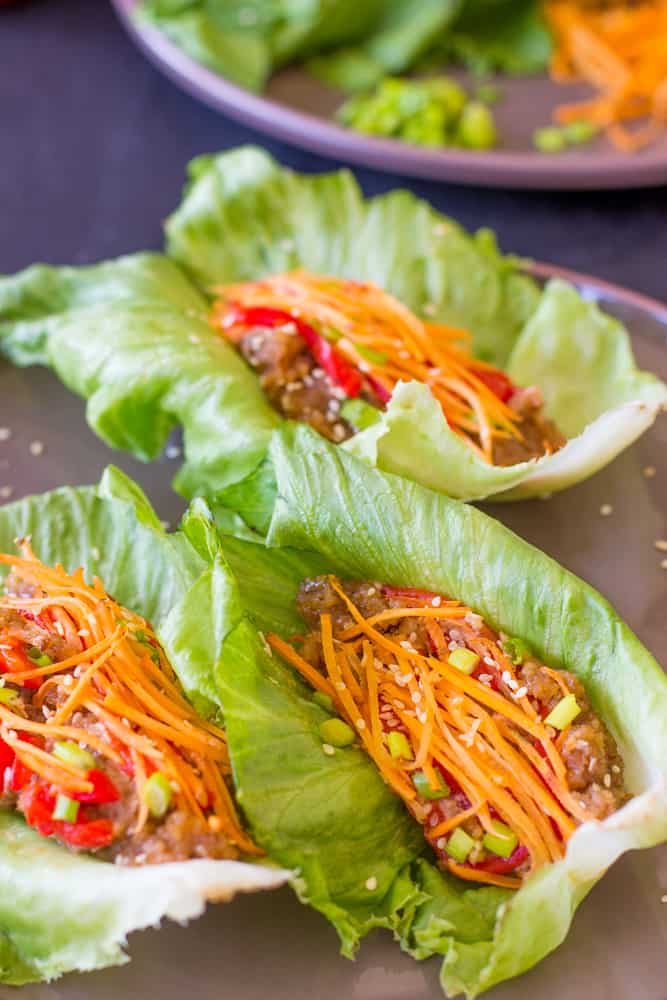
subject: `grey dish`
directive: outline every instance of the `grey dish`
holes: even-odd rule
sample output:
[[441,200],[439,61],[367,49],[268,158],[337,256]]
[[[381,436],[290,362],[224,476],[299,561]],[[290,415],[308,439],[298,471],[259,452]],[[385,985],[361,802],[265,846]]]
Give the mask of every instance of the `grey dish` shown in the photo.
[[[401,953],[386,933],[375,932],[363,945],[355,964],[338,956],[336,935],[321,916],[300,904],[288,888],[211,907],[203,918],[186,928],[167,923],[162,930],[134,935],[129,942],[130,965],[88,975],[70,975],[53,983],[13,988],[0,986],[1,1000],[116,1000],[120,997],[169,1000],[266,1000],[425,1000],[440,997],[437,960],[419,964]],[[667,569],[661,565],[667,557],[654,543],[667,537],[667,420],[662,419],[632,448],[591,479],[547,501],[485,506],[489,512],[603,591],[660,662],[667,663]],[[491,1000],[665,1000],[665,956],[667,944],[667,848],[626,855],[605,877],[579,909],[567,942],[532,971],[485,994]],[[51,373],[39,368],[18,370],[0,361],[1,424],[11,429],[10,439],[0,444],[0,489],[12,489],[12,498],[62,485],[96,481],[107,462],[117,463],[141,483],[162,516],[176,525],[184,504],[169,488],[176,461],[165,458],[146,466],[105,447],[86,427],[83,402],[69,394]],[[564,276],[628,325],[639,364],[667,379],[667,306],[586,277],[540,265],[534,267],[537,277]]]
[[[553,106],[563,100],[562,89],[544,77],[502,80],[503,99],[494,111],[503,143],[502,148],[480,152],[454,149],[427,149],[395,140],[368,137],[337,125],[331,116],[343,98],[300,69],[286,69],[273,77],[263,97],[245,90],[190,58],[159,30],[134,18],[140,0],[111,0],[125,28],[146,56],[176,84],[207,105],[269,136],[337,160],[416,177],[473,185],[536,189],[573,190],[619,189],[655,186],[667,183],[667,131],[654,145],[634,156],[618,152],[603,137],[590,145],[560,154],[541,154],[530,145],[533,130],[548,123]],[[566,91],[568,100],[587,94],[573,86]]]

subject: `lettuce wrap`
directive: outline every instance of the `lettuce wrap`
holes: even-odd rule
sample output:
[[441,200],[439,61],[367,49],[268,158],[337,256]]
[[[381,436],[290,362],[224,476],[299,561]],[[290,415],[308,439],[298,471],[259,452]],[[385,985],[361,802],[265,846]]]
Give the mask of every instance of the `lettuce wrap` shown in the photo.
[[[28,827],[20,814],[2,809],[0,819],[0,981],[13,984],[53,978],[72,970],[87,971],[128,961],[122,948],[130,931],[157,925],[165,917],[184,922],[201,914],[207,901],[224,901],[241,892],[274,887],[284,882],[289,873],[273,867],[236,861],[197,860],[125,867],[102,861],[92,855],[72,852]],[[82,565],[88,578],[98,573],[116,598],[153,621],[185,689],[191,692],[202,715],[214,718],[220,701],[209,677],[217,654],[217,603],[228,584],[219,562],[202,560],[181,533],[167,535],[142,492],[119,471],[109,467],[98,488],[65,488],[25,499],[0,509],[0,551],[13,552],[15,538],[30,536],[36,553],[51,566],[61,561],[71,572]]]
[[87,399],[89,425],[111,446],[129,449],[145,461],[157,457],[174,425],[184,428],[185,462],[174,484],[186,497],[201,493],[212,497],[258,470],[273,430],[284,421],[265,399],[257,377],[232,346],[208,324],[209,294],[219,284],[251,280],[305,266],[309,271],[375,282],[419,315],[471,331],[473,354],[503,369],[516,384],[540,386],[547,412],[569,440],[557,453],[506,467],[487,464],[449,427],[435,398],[422,382],[399,382],[387,407],[372,424],[342,446],[372,464],[460,499],[516,499],[547,494],[576,483],[602,468],[650,426],[667,401],[667,387],[653,375],[637,371],[626,329],[562,281],[552,281],[542,291],[513,258],[501,256],[487,230],[473,236],[404,190],[365,200],[349,171],[307,177],[285,169],[260,150],[247,148],[194,161],[183,203],[167,222],[168,259],[155,254],[140,254],[80,269],[37,265],[0,281],[0,351],[17,364],[49,364],[70,389]]
[[[299,871],[294,883],[300,898],[327,916],[340,935],[344,955],[352,955],[361,937],[373,926],[390,928],[404,949],[416,957],[443,956],[441,983],[448,997],[463,992],[470,998],[533,965],[565,939],[575,908],[611,864],[625,851],[655,845],[667,838],[667,679],[656,662],[606,601],[588,585],[484,514],[398,477],[370,468],[303,427],[289,427],[276,434],[270,450],[278,490],[266,547],[230,537],[220,539],[229,574],[229,610],[215,678],[222,697],[237,792],[256,839],[274,861]],[[597,713],[613,732],[623,756],[630,801],[604,821],[583,823],[569,840],[565,858],[542,868],[516,892],[496,887],[473,887],[439,870],[431,861],[422,833],[364,751],[355,746],[324,752],[318,726],[329,717],[308,688],[266,643],[265,634],[274,631],[287,638],[304,630],[294,602],[302,578],[323,573],[425,589],[461,599],[495,627],[526,642],[542,662],[571,671],[582,681]],[[219,553],[220,543],[201,500],[195,502],[183,528],[200,553]]]
[[138,13],[139,21],[153,24],[192,58],[239,85],[255,92],[264,90],[272,73],[288,63],[306,61],[306,68],[329,85],[348,92],[371,87],[387,73],[400,73],[423,66],[440,69],[452,61],[463,61],[477,73],[501,69],[515,74],[536,72],[547,67],[552,39],[540,16],[537,0],[422,0],[418,6],[404,0],[373,0],[360,5],[344,0],[311,0],[305,3],[214,0],[143,0]]

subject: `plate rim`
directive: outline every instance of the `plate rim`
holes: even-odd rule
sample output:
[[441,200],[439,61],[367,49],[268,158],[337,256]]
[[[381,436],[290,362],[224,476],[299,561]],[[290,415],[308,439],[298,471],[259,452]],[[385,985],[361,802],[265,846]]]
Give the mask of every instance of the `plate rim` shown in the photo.
[[644,152],[630,162],[626,154],[619,154],[600,167],[598,158],[575,153],[567,159],[557,154],[514,153],[499,151],[482,153],[464,150],[429,150],[392,140],[365,136],[306,112],[298,111],[267,97],[250,92],[228,81],[219,74],[197,62],[178,47],[159,29],[147,22],[139,23],[134,14],[141,0],[110,0],[125,30],[149,60],[179,87],[215,110],[276,139],[323,156],[381,170],[432,180],[479,186],[547,190],[576,190],[633,189],[667,184],[667,152]]

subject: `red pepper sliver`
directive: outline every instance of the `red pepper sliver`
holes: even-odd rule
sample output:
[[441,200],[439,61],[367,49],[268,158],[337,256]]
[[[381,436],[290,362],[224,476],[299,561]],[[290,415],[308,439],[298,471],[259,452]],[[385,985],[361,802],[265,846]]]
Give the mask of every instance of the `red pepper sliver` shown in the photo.
[[89,792],[84,792],[68,791],[67,796],[81,803],[94,804],[103,804],[118,801],[120,797],[118,790],[115,785],[105,773],[97,769],[90,769],[86,775],[86,779],[93,784],[93,790]]

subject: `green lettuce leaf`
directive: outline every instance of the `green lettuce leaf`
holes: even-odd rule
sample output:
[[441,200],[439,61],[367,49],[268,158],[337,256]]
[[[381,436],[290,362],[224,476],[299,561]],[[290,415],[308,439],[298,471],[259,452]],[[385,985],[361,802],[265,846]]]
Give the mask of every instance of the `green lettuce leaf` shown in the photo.
[[[0,811],[0,981],[15,984],[53,978],[70,970],[90,970],[127,961],[123,948],[128,932],[157,924],[165,917],[184,922],[201,914],[208,900],[229,900],[235,893],[273,887],[284,881],[288,872],[240,862],[202,860],[125,868],[72,852],[30,830],[18,814]],[[219,695],[211,680],[218,650],[216,645],[220,594],[228,585],[228,574],[199,555],[183,534],[166,535],[140,489],[113,467],[106,472],[99,488],[66,488],[22,500],[0,509],[0,551],[13,551],[15,538],[31,535],[34,550],[46,563],[62,562],[69,571],[83,565],[87,576],[98,574],[114,597],[152,621],[176,670],[198,707],[211,716],[219,711]]]
[[138,20],[151,22],[192,58],[241,86],[254,91],[263,90],[272,72],[287,63],[336,46],[349,44],[375,33],[378,20],[384,22],[396,7],[408,7],[407,0],[368,0],[361,4],[353,0],[260,0],[143,0],[138,11]]
[[156,254],[138,254],[83,268],[55,268],[37,264],[11,278],[0,278],[0,351],[17,365],[48,364],[71,390],[87,399],[87,419],[93,430],[112,447],[127,449],[146,462],[158,456],[174,426],[183,426],[186,461],[176,477],[175,487],[187,496],[223,488],[253,471],[264,456],[272,430],[280,420],[266,402],[257,381],[235,350],[211,329],[207,321],[207,302],[173,262]]
[[[442,984],[448,996],[463,991],[470,997],[532,966],[564,939],[577,905],[610,865],[626,850],[650,846],[667,839],[667,679],[656,662],[606,601],[590,587],[485,514],[403,479],[369,467],[302,427],[289,427],[275,434],[270,451],[278,490],[266,548],[229,537],[221,541],[230,570],[236,577],[242,617],[225,644],[216,676],[221,691],[238,794],[256,836],[276,862],[300,868],[299,895],[329,917],[337,928],[346,954],[372,925],[391,927],[405,949],[420,959],[435,954],[443,955]],[[523,639],[541,660],[579,675],[595,707],[614,733],[624,757],[632,801],[606,820],[581,826],[569,842],[566,858],[539,871],[519,892],[464,885],[436,870],[415,838],[416,823],[399,819],[395,797],[383,787],[373,763],[354,747],[324,755],[316,727],[325,716],[306,688],[265,646],[261,631],[271,628],[288,637],[299,627],[293,601],[302,576],[324,570],[350,577],[377,579],[449,593],[469,604],[497,628]]]
[[272,431],[284,422],[266,401],[256,377],[234,349],[207,324],[208,294],[219,283],[243,281],[302,266],[314,271],[376,282],[417,312],[472,331],[475,355],[505,368],[519,384],[538,384],[544,392],[546,409],[571,439],[558,454],[504,469],[483,463],[447,425],[438,404],[423,383],[398,384],[386,412],[344,445],[360,459],[461,499],[514,499],[555,492],[601,469],[648,428],[667,401],[667,389],[659,380],[636,369],[626,330],[562,282],[551,282],[543,292],[512,257],[503,257],[486,230],[472,236],[405,190],[366,200],[349,171],[307,177],[283,168],[259,149],[243,148],[230,153],[194,160],[184,201],[167,223],[168,248],[173,260],[145,253],[81,269],[38,266],[0,280],[0,351],[17,364],[48,363],[72,390],[88,399],[87,422],[108,443],[146,460],[157,457],[174,425],[183,425],[185,460],[174,487],[188,497],[206,493],[229,529],[243,531],[234,514],[240,510],[251,527],[262,532],[264,511],[240,509],[245,477],[261,477],[269,504],[271,485],[262,466]]

